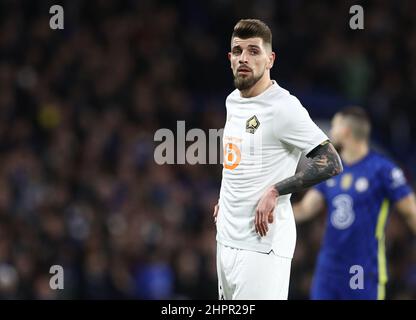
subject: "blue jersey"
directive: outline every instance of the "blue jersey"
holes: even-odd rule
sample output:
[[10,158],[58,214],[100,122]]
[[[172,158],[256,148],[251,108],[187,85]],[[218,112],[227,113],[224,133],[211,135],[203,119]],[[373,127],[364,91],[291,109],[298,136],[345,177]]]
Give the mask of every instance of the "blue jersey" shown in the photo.
[[346,278],[351,277],[351,268],[358,265],[363,269],[366,280],[373,281],[383,284],[387,283],[387,276],[384,241],[384,232],[390,206],[412,192],[407,184],[402,170],[383,156],[371,151],[364,158],[350,166],[345,164],[343,173],[314,187],[323,194],[328,210],[326,231],[318,260],[316,273],[338,275]]

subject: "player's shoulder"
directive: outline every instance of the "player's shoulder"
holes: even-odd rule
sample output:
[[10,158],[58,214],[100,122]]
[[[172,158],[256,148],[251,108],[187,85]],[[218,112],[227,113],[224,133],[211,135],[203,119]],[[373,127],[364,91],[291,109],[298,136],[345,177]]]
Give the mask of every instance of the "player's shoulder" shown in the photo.
[[227,97],[226,99],[228,100],[229,99],[235,98],[239,97],[240,93],[238,89],[234,89]]
[[232,110],[234,110],[238,109],[242,101],[241,100],[240,91],[237,89],[235,89],[226,97],[225,104],[227,110],[231,112],[236,112]]
[[377,151],[371,150],[370,153],[369,158],[372,166],[378,170],[385,170],[397,167],[397,166],[394,161],[387,156]]
[[387,156],[377,152],[372,152],[373,162],[372,160],[372,165],[378,173],[379,177],[383,178],[384,183],[386,183],[390,186],[396,187],[406,185],[406,178],[404,173],[402,169],[395,161],[391,159]]
[[287,89],[284,88],[279,85],[280,84],[275,83],[274,86],[274,93],[279,99],[280,100],[287,102],[290,104],[292,104],[301,105],[301,104],[298,98]]
[[370,156],[372,161],[375,162],[382,163],[380,164],[392,163],[393,161],[386,155],[378,151],[372,150],[370,150],[370,152],[369,156]]
[[279,111],[284,112],[291,114],[298,112],[303,112],[307,110],[303,107],[303,106],[298,98],[288,90],[284,88],[280,87],[276,82],[275,99],[276,107]]

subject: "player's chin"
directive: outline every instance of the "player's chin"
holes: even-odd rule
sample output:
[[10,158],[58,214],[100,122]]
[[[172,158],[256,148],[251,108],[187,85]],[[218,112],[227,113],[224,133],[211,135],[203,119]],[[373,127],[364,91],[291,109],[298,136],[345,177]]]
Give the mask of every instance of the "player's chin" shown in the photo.
[[250,88],[255,84],[254,77],[250,76],[243,77],[237,76],[234,79],[234,83],[236,88],[240,90],[245,90]]
[[240,72],[235,76],[236,80],[241,81],[246,81],[251,78],[251,74],[249,73],[240,73]]

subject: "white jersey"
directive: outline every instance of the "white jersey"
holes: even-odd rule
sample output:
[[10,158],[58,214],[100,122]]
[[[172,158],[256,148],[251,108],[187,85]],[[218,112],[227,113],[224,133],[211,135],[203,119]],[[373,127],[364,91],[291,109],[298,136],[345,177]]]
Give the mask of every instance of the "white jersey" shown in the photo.
[[296,168],[302,152],[306,154],[328,138],[322,131],[311,119],[307,111],[298,100],[274,81],[272,85],[258,96],[247,98],[240,97],[240,91],[236,89],[226,98],[227,119],[224,130],[223,141],[224,156],[222,181],[220,193],[218,218],[217,223],[217,241],[224,245],[236,248],[269,253],[272,249],[277,254],[284,257],[293,258],[296,241],[296,231],[295,222],[290,201],[290,194],[278,197],[278,203],[274,212],[274,222],[269,225],[269,230],[264,238],[255,233],[254,221],[255,217],[255,210],[259,200],[267,188],[295,174]]

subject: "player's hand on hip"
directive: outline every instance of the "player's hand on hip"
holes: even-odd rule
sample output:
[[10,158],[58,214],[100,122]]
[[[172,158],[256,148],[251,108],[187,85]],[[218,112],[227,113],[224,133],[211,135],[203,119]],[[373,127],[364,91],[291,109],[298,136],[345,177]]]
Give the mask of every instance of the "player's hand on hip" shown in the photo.
[[213,214],[215,224],[217,221],[217,217],[219,209],[219,204],[217,203],[214,207],[214,212]]
[[276,200],[279,194],[277,190],[273,187],[268,188],[261,198],[257,206],[255,213],[255,228],[256,232],[261,236],[265,236],[268,231],[268,224],[273,222],[274,216],[273,218],[273,214],[276,204]]

